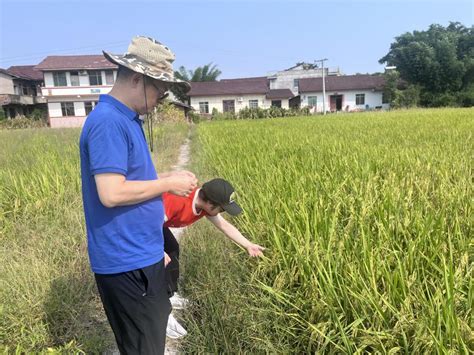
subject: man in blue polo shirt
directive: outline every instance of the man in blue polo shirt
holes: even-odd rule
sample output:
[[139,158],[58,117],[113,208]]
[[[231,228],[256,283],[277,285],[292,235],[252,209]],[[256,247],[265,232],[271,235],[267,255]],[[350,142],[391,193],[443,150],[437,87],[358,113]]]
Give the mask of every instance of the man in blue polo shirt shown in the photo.
[[104,52],[106,58],[119,66],[116,82],[109,95],[101,95],[98,104],[88,117],[82,131],[80,142],[82,189],[90,260],[106,315],[113,330],[121,354],[163,354],[165,345],[167,320],[171,309],[166,286],[162,228],[164,215],[161,194],[167,192],[186,197],[197,185],[196,177],[190,172],[164,173],[158,177],[150,155],[139,115],[145,115],[166,95],[166,91],[175,84],[189,90],[189,84],[174,77],[172,65],[175,56],[168,48],[152,38],[137,36],[132,41],[125,55],[115,55]]

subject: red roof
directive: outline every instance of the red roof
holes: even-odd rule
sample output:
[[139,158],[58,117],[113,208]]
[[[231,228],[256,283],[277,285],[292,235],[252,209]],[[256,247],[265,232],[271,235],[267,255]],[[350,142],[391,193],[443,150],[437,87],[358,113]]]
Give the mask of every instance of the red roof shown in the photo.
[[35,65],[28,65],[24,66],[12,66],[7,69],[7,72],[11,73],[11,74],[21,78],[24,79],[30,80],[41,81],[43,80],[43,73],[35,68]]
[[[379,75],[359,74],[361,75],[325,76],[325,87],[326,91],[360,90],[365,89],[369,89],[382,90],[385,83],[385,81],[383,77]],[[322,84],[322,77],[316,78],[305,78],[299,80],[299,92],[322,92],[323,89]]]
[[118,67],[118,66],[110,62],[102,55],[72,55],[68,56],[48,56],[41,62],[36,66],[36,69],[44,71],[53,70],[62,70],[85,69],[114,69]]
[[191,96],[203,96],[226,95],[262,94],[266,94],[268,90],[267,77],[252,77],[254,78],[230,79],[224,79],[220,81],[208,82],[191,82],[191,89],[188,95]]

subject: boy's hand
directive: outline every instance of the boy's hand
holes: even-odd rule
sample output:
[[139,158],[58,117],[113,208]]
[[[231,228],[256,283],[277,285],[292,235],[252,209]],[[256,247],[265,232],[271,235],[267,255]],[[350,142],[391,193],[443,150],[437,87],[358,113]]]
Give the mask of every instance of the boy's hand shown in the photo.
[[165,267],[171,262],[171,258],[169,256],[165,251],[164,254],[164,259]]
[[246,248],[248,252],[251,257],[259,257],[263,256],[263,252],[261,251],[265,250],[265,248],[259,245],[255,244],[251,244]]

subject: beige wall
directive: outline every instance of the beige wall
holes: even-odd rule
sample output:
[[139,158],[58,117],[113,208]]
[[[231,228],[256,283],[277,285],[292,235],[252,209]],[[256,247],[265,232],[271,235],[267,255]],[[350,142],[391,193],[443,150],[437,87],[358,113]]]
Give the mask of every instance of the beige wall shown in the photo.
[[53,128],[76,127],[81,127],[83,126],[86,119],[86,117],[80,117],[77,116],[73,117],[52,117],[48,120],[50,120],[50,127]]
[[0,94],[15,94],[14,91],[13,81],[11,76],[6,74],[0,73]]
[[[249,100],[258,100],[258,107],[266,109],[271,107],[271,100],[266,99],[264,95],[254,94],[256,95],[243,95],[235,96],[237,95],[218,96],[196,97],[191,97],[191,105],[199,114],[200,107],[199,102],[208,102],[209,108],[209,114],[213,113],[212,112],[213,108],[217,108],[218,112],[223,112],[223,100],[235,100],[235,111],[237,112],[244,108],[249,106]],[[282,108],[289,109],[289,99],[281,99],[282,103]]]

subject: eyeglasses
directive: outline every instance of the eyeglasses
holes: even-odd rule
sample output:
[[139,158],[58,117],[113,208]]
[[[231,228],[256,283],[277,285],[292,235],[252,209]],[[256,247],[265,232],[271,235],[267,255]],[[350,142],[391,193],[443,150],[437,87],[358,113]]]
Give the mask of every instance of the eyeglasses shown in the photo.
[[165,88],[157,86],[154,80],[152,80],[151,83],[154,88],[160,93],[160,97],[159,100],[161,100],[167,97],[168,95],[168,88]]

